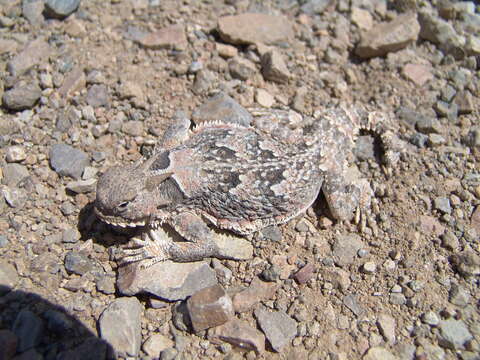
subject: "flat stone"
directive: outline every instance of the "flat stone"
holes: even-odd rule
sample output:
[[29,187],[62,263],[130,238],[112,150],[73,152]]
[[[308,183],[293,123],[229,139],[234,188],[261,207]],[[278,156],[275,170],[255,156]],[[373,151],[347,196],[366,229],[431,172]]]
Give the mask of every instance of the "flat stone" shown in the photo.
[[67,189],[75,193],[90,193],[95,191],[97,180],[92,178],[90,179],[84,180],[80,180],[69,182],[66,186]]
[[119,292],[125,295],[132,296],[141,293],[149,293],[166,300],[174,301],[183,300],[201,289],[217,284],[215,273],[206,262],[180,263],[169,261],[164,261],[153,265],[146,269],[140,268],[140,264],[136,263],[119,268],[119,272],[117,281],[117,285]]
[[367,352],[362,358],[364,360],[399,360],[399,359],[386,349],[381,347],[371,347]]
[[[109,344],[103,340],[98,338],[94,336],[91,336],[83,341],[81,344],[71,349],[67,350],[61,352],[57,355],[56,360],[73,360],[96,359],[107,359],[107,351],[111,348]],[[111,357],[110,352],[109,350],[109,354]]]
[[3,168],[3,176],[2,183],[8,186],[13,187],[17,186],[22,181],[29,177],[29,172],[27,168],[23,165],[15,163],[6,164]]
[[89,105],[95,108],[108,105],[109,101],[109,97],[108,90],[107,86],[103,84],[92,84],[94,85],[90,86],[87,92],[86,100],[88,104]]
[[17,77],[22,75],[26,72],[33,67],[42,63],[46,62],[51,53],[50,47],[46,41],[41,37],[40,37],[28,43],[24,49],[10,61],[7,63],[7,68],[11,75]]
[[146,340],[142,346],[143,351],[152,358],[159,358],[160,353],[165,350],[169,348],[173,348],[175,344],[172,340],[165,336],[161,334],[153,334]]
[[17,350],[20,353],[33,348],[39,345],[44,335],[44,331],[45,327],[42,319],[32,312],[23,308],[18,314],[13,325],[12,331],[16,335],[18,339]]
[[443,213],[449,214],[453,211],[452,210],[449,198],[445,197],[438,197],[434,199],[433,204],[435,209],[440,211]]
[[364,312],[364,308],[359,303],[357,299],[357,296],[353,294],[348,294],[350,295],[346,295],[343,299],[343,303],[346,307],[352,311],[355,316],[360,317]]
[[66,97],[69,97],[73,95],[77,92],[79,92],[85,88],[86,84],[86,77],[82,67],[76,67],[66,75],[61,86],[58,91],[59,94]]
[[473,337],[469,331],[465,323],[460,320],[449,319],[441,321],[438,326],[440,330],[439,345],[445,348],[448,348],[452,350],[460,350],[464,349],[464,344],[468,341],[470,341]]
[[295,320],[282,311],[271,312],[263,308],[256,309],[254,313],[260,327],[274,350],[280,352],[283,347],[290,343],[297,334],[297,324]]
[[267,80],[279,83],[286,83],[292,76],[285,63],[282,56],[277,51],[273,50],[266,53],[262,56],[262,69],[261,69],[263,77]]
[[44,10],[44,0],[30,0],[28,1],[22,1],[22,16],[27,19],[29,23],[33,25],[37,25],[42,23],[44,19],[42,14]]
[[217,246],[219,251],[218,256],[221,258],[236,260],[248,260],[253,258],[253,246],[250,241],[244,238],[237,236],[226,234],[219,234],[212,239]]
[[233,318],[234,314],[233,306],[231,298],[226,293],[224,289],[218,284],[202,289],[193,294],[187,301],[187,305],[193,329],[197,332],[216,326],[221,325]]
[[294,35],[292,23],[285,17],[258,13],[244,13],[244,14],[222,17],[218,19],[218,29],[221,39],[226,42],[236,45],[261,43],[269,45],[287,41],[294,37]]
[[314,277],[316,268],[312,263],[308,263],[293,275],[293,277],[299,284],[303,284],[307,282]]
[[409,80],[419,86],[422,86],[434,78],[431,67],[426,65],[418,64],[411,64],[409,63],[404,66],[402,70],[403,75]]
[[10,264],[5,260],[0,260],[0,296],[8,292],[14,288],[17,284],[19,279],[17,272],[14,266]]
[[236,312],[240,313],[248,311],[254,307],[258,303],[262,301],[266,301],[273,298],[275,294],[279,287],[279,284],[274,283],[270,282],[265,282],[261,280],[257,277],[255,277],[247,288],[237,293],[233,297],[233,305]]
[[355,53],[362,58],[368,58],[385,55],[390,52],[397,51],[404,48],[410,44],[416,41],[420,31],[420,26],[417,20],[416,14],[411,13],[407,13],[398,16],[390,22],[386,23],[381,23],[375,26],[369,31],[362,34],[360,42],[355,49]]
[[8,109],[18,111],[32,108],[40,98],[42,94],[41,89],[36,82],[32,83],[18,82],[13,88],[9,90],[4,93],[2,98],[4,106]]
[[388,343],[393,344],[396,342],[396,337],[395,333],[396,329],[396,322],[394,318],[387,314],[383,313],[378,315],[377,321],[377,325],[381,334]]
[[89,158],[87,154],[80,150],[74,148],[66,144],[56,144],[51,147],[49,154],[51,167],[61,176],[69,176],[75,179],[80,179],[85,167],[89,165]]
[[77,10],[80,4],[80,0],[45,0],[45,11],[48,16],[54,18],[62,19],[68,16]]
[[138,299],[134,297],[122,298],[118,298],[111,302],[101,315],[99,319],[99,326],[101,338],[107,341],[113,348],[117,356],[127,357],[128,356],[137,357],[140,351],[141,339],[142,335],[141,330],[141,315],[143,308]]
[[213,329],[211,333],[209,331],[209,337],[214,340],[220,340],[228,343],[243,350],[250,351],[254,351],[258,354],[265,352],[265,337],[262,332],[250,326],[247,322],[237,319],[233,319]]
[[9,360],[13,358],[16,352],[17,344],[18,340],[15,334],[9,330],[3,328],[0,332],[0,359]]
[[270,93],[263,89],[257,89],[255,95],[255,101],[261,106],[266,108],[270,108],[275,103],[275,99],[274,98]]
[[333,255],[335,259],[336,264],[341,267],[345,267],[353,263],[357,256],[359,250],[365,247],[359,235],[353,234],[342,234],[338,235],[333,246]]
[[220,121],[228,123],[233,123],[245,126],[250,126],[252,119],[252,117],[248,111],[236,102],[233,98],[222,92],[221,92],[209,99],[195,110],[192,115],[192,119],[196,125],[198,125],[204,122],[220,120]]
[[180,24],[175,24],[164,28],[157,31],[142,35],[135,39],[139,44],[147,48],[152,49],[173,48],[178,49],[182,49],[186,47],[187,43],[187,39],[185,33],[184,26]]

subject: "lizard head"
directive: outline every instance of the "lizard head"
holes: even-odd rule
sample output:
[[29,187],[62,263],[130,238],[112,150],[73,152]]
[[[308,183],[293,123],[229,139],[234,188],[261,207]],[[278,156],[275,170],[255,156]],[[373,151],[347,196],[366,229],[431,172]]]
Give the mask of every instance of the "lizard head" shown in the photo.
[[[95,212],[102,220],[110,224],[124,227],[143,226],[147,225],[154,226],[163,222],[169,214],[168,209],[183,200],[184,196],[172,176],[172,172],[158,168],[162,154],[155,154],[152,158],[129,165],[112,167],[105,172],[98,180],[95,204]],[[154,164],[156,169],[151,170]]]

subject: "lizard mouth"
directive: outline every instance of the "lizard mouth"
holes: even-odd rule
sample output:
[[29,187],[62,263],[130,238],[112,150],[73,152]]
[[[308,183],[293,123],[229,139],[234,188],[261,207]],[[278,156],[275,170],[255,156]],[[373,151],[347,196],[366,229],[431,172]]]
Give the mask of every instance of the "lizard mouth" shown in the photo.
[[103,214],[99,209],[95,207],[95,214],[104,222],[110,225],[114,226],[118,226],[124,228],[145,227],[156,229],[162,224],[161,221],[152,221],[149,219],[144,218],[144,219],[133,220],[129,221],[125,221],[125,219],[114,216],[108,215]]

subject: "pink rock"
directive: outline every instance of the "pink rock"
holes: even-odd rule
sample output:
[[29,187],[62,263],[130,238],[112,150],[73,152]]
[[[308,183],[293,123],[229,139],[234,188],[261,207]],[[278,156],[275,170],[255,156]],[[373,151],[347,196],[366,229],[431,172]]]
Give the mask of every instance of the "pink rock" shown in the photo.
[[420,218],[420,227],[422,231],[430,234],[435,236],[439,236],[444,233],[445,229],[435,217],[425,215],[421,215]]
[[313,264],[309,263],[310,264],[307,264],[294,274],[294,279],[300,284],[304,284],[314,276],[315,267]]
[[233,302],[234,308],[236,312],[241,313],[250,310],[253,306],[261,301],[264,301],[272,298],[278,289],[279,285],[275,283],[261,281],[259,278],[254,278],[250,284],[250,286],[244,290],[241,291],[233,296]]
[[187,45],[187,40],[183,25],[175,24],[145,35],[140,37],[137,41],[143,46],[147,48],[155,49],[168,48],[183,48]]
[[232,319],[224,324],[213,329],[212,334],[208,337],[215,342],[219,340],[227,342],[235,346],[248,351],[254,351],[258,354],[265,352],[265,337],[262,332],[250,326],[247,322],[236,319]]
[[404,76],[419,86],[422,86],[429,81],[433,79],[434,75],[431,73],[431,67],[426,65],[416,64],[406,64],[402,70]]

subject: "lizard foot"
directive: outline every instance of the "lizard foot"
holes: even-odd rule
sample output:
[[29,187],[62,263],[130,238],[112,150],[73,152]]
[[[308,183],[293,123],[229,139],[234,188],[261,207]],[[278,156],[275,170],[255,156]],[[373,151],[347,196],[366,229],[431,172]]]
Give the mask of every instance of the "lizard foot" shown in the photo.
[[167,260],[169,257],[166,247],[168,240],[168,235],[158,228],[157,230],[151,230],[146,234],[144,239],[134,238],[122,249],[122,253],[120,259],[120,265],[124,265],[141,261],[141,268],[147,268],[158,262]]

